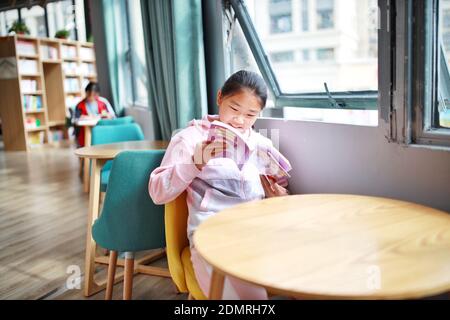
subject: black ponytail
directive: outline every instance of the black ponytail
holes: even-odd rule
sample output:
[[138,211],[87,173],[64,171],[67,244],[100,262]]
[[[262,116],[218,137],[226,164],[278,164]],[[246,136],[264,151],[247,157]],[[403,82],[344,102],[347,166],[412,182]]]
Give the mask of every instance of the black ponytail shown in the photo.
[[235,94],[243,90],[249,90],[256,96],[260,99],[261,103],[261,110],[265,107],[267,99],[267,88],[265,83],[262,77],[257,74],[253,72],[244,70],[240,70],[229,77],[226,81],[221,89],[222,95],[223,97]]

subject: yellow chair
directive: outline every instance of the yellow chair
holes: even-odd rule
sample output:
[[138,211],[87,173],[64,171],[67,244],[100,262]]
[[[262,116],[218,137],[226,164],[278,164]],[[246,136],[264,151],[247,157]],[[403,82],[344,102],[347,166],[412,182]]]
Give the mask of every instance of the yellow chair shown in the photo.
[[191,254],[189,246],[189,242],[187,236],[187,229],[188,209],[186,199],[186,192],[183,192],[178,198],[165,205],[165,223],[166,245],[166,250],[169,269],[172,278],[179,292],[185,293],[189,293],[189,297],[198,300],[203,300],[207,299],[201,290],[197,282],[191,261]]

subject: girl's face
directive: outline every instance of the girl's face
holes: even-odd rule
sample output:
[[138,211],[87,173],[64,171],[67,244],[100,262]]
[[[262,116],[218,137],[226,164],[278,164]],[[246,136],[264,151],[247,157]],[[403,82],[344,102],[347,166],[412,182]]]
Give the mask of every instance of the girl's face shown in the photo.
[[217,96],[217,103],[219,107],[219,117],[220,121],[229,125],[237,129],[243,133],[253,126],[262,108],[260,99],[250,91],[244,89],[234,94],[223,97],[220,89]]

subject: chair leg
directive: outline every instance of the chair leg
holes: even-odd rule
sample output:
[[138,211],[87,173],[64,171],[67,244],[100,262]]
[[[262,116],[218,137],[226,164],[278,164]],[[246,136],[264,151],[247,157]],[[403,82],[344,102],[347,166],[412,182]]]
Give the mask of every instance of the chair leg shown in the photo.
[[124,280],[123,299],[126,300],[131,300],[132,296],[133,277],[134,273],[134,255],[132,252],[129,252],[125,253],[125,261]]
[[110,251],[109,261],[108,272],[107,284],[106,289],[105,300],[111,300],[112,298],[114,282],[116,270],[117,261],[118,255],[117,251]]

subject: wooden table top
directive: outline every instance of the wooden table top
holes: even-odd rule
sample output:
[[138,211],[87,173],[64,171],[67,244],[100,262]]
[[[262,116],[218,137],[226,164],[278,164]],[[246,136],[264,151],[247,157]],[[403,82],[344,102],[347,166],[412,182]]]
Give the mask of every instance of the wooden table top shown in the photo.
[[263,286],[275,293],[302,298],[349,299],[401,299],[418,298],[450,291],[450,213],[403,201],[376,197],[328,194],[311,194],[273,198],[246,203],[224,210],[202,223],[194,234],[194,243],[202,257],[220,272]]
[[123,151],[132,150],[155,150],[166,149],[169,143],[168,141],[156,140],[152,141],[146,140],[141,141],[132,141],[116,143],[91,146],[87,147],[79,148],[75,150],[75,154],[79,157],[83,158],[100,159],[112,159],[119,153]]

